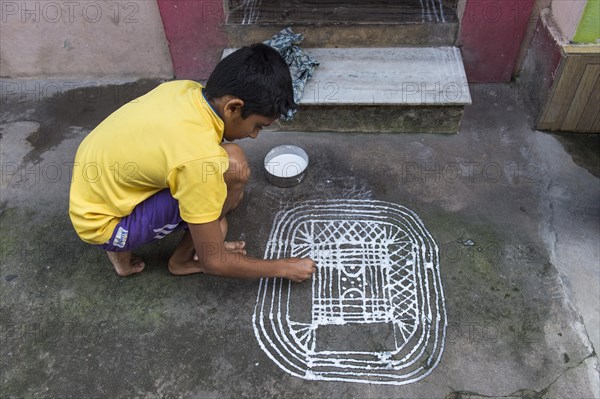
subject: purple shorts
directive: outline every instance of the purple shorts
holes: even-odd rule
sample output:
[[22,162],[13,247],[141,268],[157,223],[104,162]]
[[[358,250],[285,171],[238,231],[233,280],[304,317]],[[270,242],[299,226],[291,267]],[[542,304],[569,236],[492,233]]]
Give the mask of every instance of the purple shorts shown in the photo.
[[130,251],[142,245],[165,237],[169,234],[176,230],[187,227],[187,223],[183,221],[180,215],[178,201],[172,197],[169,189],[163,189],[136,206],[132,213],[122,218],[116,226],[110,239],[107,243],[98,246],[102,249],[113,252],[121,252]]

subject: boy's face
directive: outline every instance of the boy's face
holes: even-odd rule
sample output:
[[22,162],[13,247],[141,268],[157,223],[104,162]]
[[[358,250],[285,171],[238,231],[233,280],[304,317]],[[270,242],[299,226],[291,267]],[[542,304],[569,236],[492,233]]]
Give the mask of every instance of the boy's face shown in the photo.
[[250,114],[247,118],[243,119],[241,115],[243,105],[243,101],[239,99],[233,99],[225,104],[223,115],[224,123],[224,137],[227,141],[231,141],[250,137],[255,139],[258,135],[261,129],[272,124],[277,119],[256,114]]

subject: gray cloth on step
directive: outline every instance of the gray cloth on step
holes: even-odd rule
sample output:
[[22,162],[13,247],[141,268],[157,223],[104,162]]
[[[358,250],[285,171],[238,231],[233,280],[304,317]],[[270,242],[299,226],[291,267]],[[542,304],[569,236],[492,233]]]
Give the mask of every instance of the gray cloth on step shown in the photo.
[[[315,68],[320,64],[312,58],[297,45],[303,40],[303,35],[294,33],[290,27],[287,27],[271,38],[264,43],[276,49],[282,56],[290,68],[294,92],[294,101],[298,104],[303,95],[305,86],[307,82],[312,76]],[[286,120],[291,120],[296,111],[289,111],[287,115],[281,117]]]

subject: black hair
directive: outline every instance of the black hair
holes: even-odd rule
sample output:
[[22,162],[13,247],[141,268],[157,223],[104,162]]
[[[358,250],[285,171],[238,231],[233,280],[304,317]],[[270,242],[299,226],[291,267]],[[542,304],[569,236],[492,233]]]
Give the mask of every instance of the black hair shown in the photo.
[[279,117],[298,107],[294,100],[292,82],[289,67],[279,53],[271,47],[261,43],[257,43],[250,46],[240,48],[220,61],[211,74],[206,84],[204,92],[208,100],[213,100],[227,95],[231,95],[245,101],[242,110],[242,119],[252,114],[257,114],[268,117]]

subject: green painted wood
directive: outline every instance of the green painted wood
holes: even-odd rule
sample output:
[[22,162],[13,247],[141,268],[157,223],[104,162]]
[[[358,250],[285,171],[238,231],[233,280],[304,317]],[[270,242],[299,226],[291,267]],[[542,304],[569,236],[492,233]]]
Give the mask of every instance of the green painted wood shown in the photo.
[[600,0],[588,0],[580,21],[575,35],[573,41],[577,43],[600,43]]

